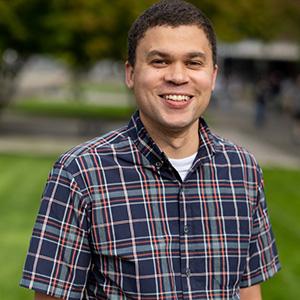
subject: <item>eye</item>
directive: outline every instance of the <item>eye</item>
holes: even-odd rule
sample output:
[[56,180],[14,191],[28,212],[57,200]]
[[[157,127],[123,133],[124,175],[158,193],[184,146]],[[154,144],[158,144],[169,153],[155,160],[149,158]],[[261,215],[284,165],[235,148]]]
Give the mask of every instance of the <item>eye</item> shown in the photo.
[[155,59],[151,61],[151,65],[153,65],[155,67],[163,67],[167,65],[169,63],[164,59]]
[[191,60],[186,62],[187,66],[193,69],[197,69],[201,68],[204,64],[203,61],[197,60]]

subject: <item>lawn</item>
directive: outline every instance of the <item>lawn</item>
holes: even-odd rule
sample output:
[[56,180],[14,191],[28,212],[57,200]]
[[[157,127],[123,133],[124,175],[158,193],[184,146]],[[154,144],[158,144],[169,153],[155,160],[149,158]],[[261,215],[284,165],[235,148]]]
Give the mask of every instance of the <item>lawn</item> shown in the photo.
[[[0,299],[7,300],[15,300],[19,299],[26,300],[32,299],[32,293],[18,286],[32,228],[39,203],[40,198],[47,175],[55,157],[42,157],[24,156],[0,155],[0,198],[2,203],[0,214],[0,232],[1,236],[0,261],[1,270],[0,275]],[[300,171],[277,169],[265,169],[264,172],[269,209],[283,267],[282,271],[271,280],[263,285],[264,300],[283,300],[298,299],[299,292],[298,283],[300,279],[300,257],[299,253],[300,237],[300,221],[299,217],[300,201]]]
[[[72,98],[68,99],[51,98],[47,99],[45,95],[41,98],[38,97],[24,98],[14,101],[7,107],[7,111],[27,115],[28,117],[33,116],[61,117],[66,118],[93,119],[116,120],[128,120],[136,108],[131,96],[132,94],[123,82],[86,83],[81,83],[79,86],[80,94],[79,99]],[[108,101],[103,103],[100,96],[110,94],[118,95],[126,99],[125,103],[119,103],[117,105]],[[89,100],[87,96],[87,92],[94,94],[94,102]]]
[[95,119],[124,120],[128,120],[135,109],[135,106],[119,106],[99,105],[83,102],[78,102],[72,101],[68,102],[45,100],[41,101],[40,99],[28,99],[14,103],[10,106],[8,110],[14,112],[18,112],[23,114],[53,117],[75,118],[88,119]]

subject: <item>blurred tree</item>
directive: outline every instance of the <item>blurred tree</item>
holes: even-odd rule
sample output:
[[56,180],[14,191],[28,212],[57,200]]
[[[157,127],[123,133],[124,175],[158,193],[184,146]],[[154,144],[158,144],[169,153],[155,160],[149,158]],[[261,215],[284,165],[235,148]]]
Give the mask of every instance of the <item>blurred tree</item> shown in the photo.
[[25,0],[27,1],[13,0],[9,1],[0,0],[0,110],[5,107],[12,97],[15,90],[15,85],[14,85],[16,76],[23,66],[28,57],[32,54],[42,52],[44,43],[47,38],[47,26],[45,26],[45,17],[50,11],[50,6],[48,2],[44,2],[37,0]]
[[68,1],[54,0],[45,2],[40,0],[12,0],[8,2],[4,0],[0,0],[0,51],[1,65],[0,70],[1,74],[0,81],[1,86],[0,99],[0,109],[7,104],[13,95],[14,85],[14,79],[30,55],[38,53],[46,53],[64,59],[69,65],[73,73],[75,94],[78,98],[78,81],[87,69],[96,61],[104,57],[121,59],[125,52],[126,46],[126,32],[136,10],[134,4],[129,6],[127,1],[121,0],[91,0],[87,1],[79,0]]
[[[91,65],[96,61],[102,58],[124,59],[126,54],[126,42],[127,32],[133,20],[147,7],[156,1],[152,0],[87,0],[52,0],[48,1],[36,0],[0,0],[0,110],[10,99],[14,90],[14,78],[29,56],[36,53],[47,53],[63,59],[68,62],[74,75],[75,88],[79,86],[77,82]],[[300,39],[300,1],[292,0],[190,0],[212,18],[214,24],[220,40],[231,41],[247,38],[258,38],[264,40],[279,38]]]
[[225,41],[234,41],[249,38],[260,39],[264,41],[268,41],[276,39],[287,39],[300,41],[300,2],[296,0],[225,0],[221,1],[201,0],[191,0],[191,2],[202,8],[205,13],[211,17],[219,39]]
[[91,0],[87,1],[83,0],[63,1],[57,0],[52,3],[53,7],[52,14],[48,17],[47,22],[52,31],[52,36],[49,38],[47,47],[50,52],[66,60],[71,68],[73,76],[73,88],[75,97],[79,98],[80,91],[78,82],[89,68],[98,60],[104,58],[110,58],[118,60],[123,59],[126,51],[126,44],[127,32],[131,22],[134,17],[134,13],[138,8],[138,1],[116,0]]

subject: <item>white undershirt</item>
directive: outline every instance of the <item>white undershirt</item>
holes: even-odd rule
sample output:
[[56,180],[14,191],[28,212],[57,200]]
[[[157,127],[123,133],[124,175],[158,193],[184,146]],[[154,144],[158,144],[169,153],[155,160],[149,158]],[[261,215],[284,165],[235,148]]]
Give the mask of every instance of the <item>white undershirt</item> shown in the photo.
[[177,171],[179,174],[183,182],[185,178],[192,165],[197,153],[196,153],[191,156],[180,159],[169,159],[170,162]]

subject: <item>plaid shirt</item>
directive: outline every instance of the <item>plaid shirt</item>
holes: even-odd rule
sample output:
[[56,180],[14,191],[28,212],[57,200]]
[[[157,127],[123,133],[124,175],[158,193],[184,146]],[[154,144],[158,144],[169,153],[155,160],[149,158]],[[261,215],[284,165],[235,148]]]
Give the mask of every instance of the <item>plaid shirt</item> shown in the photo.
[[239,299],[239,288],[262,282],[274,275],[280,268],[274,239],[271,230],[263,189],[262,173],[252,155],[243,149],[211,133],[204,121],[200,119],[199,134],[202,145],[184,182],[147,133],[137,112],[132,118],[128,126],[81,145],[64,154],[55,164],[49,176],[34,229],[25,266],[21,285],[62,299],[140,299],[144,300],[165,299]]

